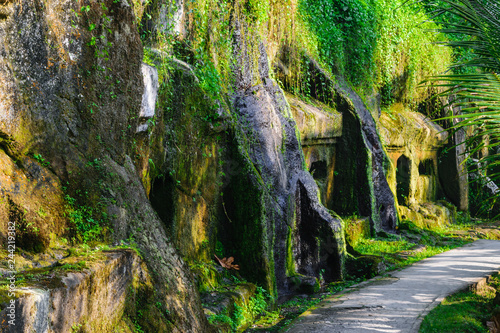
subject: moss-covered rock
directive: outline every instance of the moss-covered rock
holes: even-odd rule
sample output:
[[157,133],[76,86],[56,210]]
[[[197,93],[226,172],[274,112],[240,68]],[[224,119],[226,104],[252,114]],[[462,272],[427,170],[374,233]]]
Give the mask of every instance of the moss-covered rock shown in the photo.
[[287,100],[290,105],[294,119],[297,123],[306,164],[310,172],[314,178],[320,189],[320,194],[321,202],[329,209],[333,209],[335,197],[333,196],[334,178],[335,174],[339,172],[335,170],[336,154],[336,145],[337,139],[342,135],[342,114],[331,107],[318,101],[312,100],[304,101],[290,94],[286,94]]
[[[8,308],[4,307],[0,315],[4,326],[2,331],[9,332],[41,331],[66,332],[77,330],[81,332],[113,332],[126,315],[125,309],[130,306],[131,294],[140,288],[142,293],[146,287],[152,295],[153,285],[146,267],[135,251],[121,249],[92,254],[92,257],[84,256],[70,257],[49,268],[28,271],[19,274],[18,278],[22,276],[26,279],[22,286],[18,283],[16,291],[15,307],[16,315],[15,321],[16,325],[8,325]],[[155,316],[155,331],[167,332],[169,323],[166,316],[161,317]],[[7,294],[7,288],[0,291]]]
[[[325,277],[328,281],[343,277],[342,265],[344,246],[341,222],[332,217],[320,203],[318,196],[318,188],[310,174],[304,171],[305,165],[295,122],[283,92],[270,78],[267,57],[263,45],[259,45],[259,59],[237,58],[241,63],[241,68],[257,68],[254,73],[237,72],[241,88],[236,91],[235,99],[238,151],[247,174],[247,179],[260,194],[248,197],[258,209],[256,216],[259,221],[255,230],[261,230],[258,236],[262,247],[259,251],[262,263],[268,262],[272,273],[265,276],[272,278],[272,290],[286,290],[290,288],[286,274],[297,274],[286,270],[294,266],[298,273],[316,277],[320,276],[322,270],[326,270]],[[243,217],[249,205],[237,202],[231,209]],[[233,224],[249,225],[249,219],[237,219],[230,215]],[[236,41],[243,49],[245,41],[236,37]],[[288,261],[294,261],[295,265],[287,265]],[[245,88],[247,81],[252,88]],[[292,232],[291,238],[286,236]],[[291,254],[292,260],[287,259]],[[287,251],[290,246],[293,250]]]
[[371,234],[370,222],[368,218],[360,218],[355,216],[344,219],[346,226],[345,228],[346,232],[346,242],[352,246],[355,246],[360,239],[365,239],[370,238]]
[[[202,299],[205,313],[208,317],[210,322],[216,326],[220,332],[242,332],[249,327],[257,315],[266,308],[268,299],[260,293],[256,293],[257,289],[255,285],[250,283],[238,283],[240,284],[225,285],[221,291],[214,291],[202,295]],[[256,304],[257,299],[261,304]]]
[[338,157],[336,169],[340,171],[335,176],[334,196],[338,199],[335,202],[334,210],[341,215],[348,216],[353,214],[369,217],[371,226],[372,232],[395,232],[398,219],[395,203],[395,199],[386,178],[389,162],[378,133],[378,127],[372,115],[359,95],[341,79],[335,89],[338,93],[335,100],[337,110],[341,111],[343,115],[343,132],[337,146],[337,153]]
[[18,188],[23,192],[0,206],[2,218],[15,219],[19,226],[28,229],[25,234],[19,228],[19,240],[27,244],[26,249],[36,251],[46,249],[51,234],[85,241],[84,234],[101,239],[112,238],[116,241],[134,239],[144,255],[154,279],[156,301],[161,302],[170,314],[170,319],[179,330],[205,330],[208,324],[203,315],[197,291],[190,283],[191,276],[188,268],[169,242],[161,221],[151,206],[146,193],[148,186],[143,180],[152,168],[150,160],[158,165],[156,156],[164,153],[163,149],[156,148],[162,141],[149,140],[149,132],[136,131],[141,122],[140,106],[143,94],[142,47],[131,2],[109,0],[84,4],[70,0],[64,1],[35,2],[23,0],[2,4],[0,56],[0,94],[4,112],[0,112],[1,157],[5,178],[15,176],[2,191]]
[[435,203],[443,192],[438,173],[438,150],[448,141],[448,134],[438,125],[420,113],[406,111],[403,105],[394,104],[388,112],[383,112],[380,118],[381,127],[380,131],[391,162],[388,174],[388,180],[394,193],[396,193],[399,205],[398,210],[401,218],[410,220],[421,227],[444,226],[453,221],[453,212],[446,207]]

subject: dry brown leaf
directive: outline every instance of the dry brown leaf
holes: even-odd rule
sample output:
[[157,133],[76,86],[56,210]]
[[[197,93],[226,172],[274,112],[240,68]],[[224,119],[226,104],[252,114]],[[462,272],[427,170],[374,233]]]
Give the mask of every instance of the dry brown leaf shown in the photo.
[[236,265],[232,264],[234,261],[234,257],[225,258],[227,257],[225,257],[221,259],[216,255],[215,256],[221,266],[228,270],[233,269],[238,270],[240,269],[239,265]]

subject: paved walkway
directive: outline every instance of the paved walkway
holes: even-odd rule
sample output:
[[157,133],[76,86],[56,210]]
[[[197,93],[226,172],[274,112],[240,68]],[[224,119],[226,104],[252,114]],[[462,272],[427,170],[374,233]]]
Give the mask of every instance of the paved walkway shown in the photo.
[[414,265],[397,272],[391,273],[389,277],[378,279],[373,279],[355,287],[352,292],[348,292],[340,297],[336,295],[326,299],[315,308],[306,312],[296,319],[285,331],[290,333],[321,332],[335,333],[382,332],[418,332],[421,322],[427,313],[441,302],[445,297],[462,289],[480,280],[487,275],[500,271],[500,241],[488,240],[478,240],[461,248],[455,249],[418,262]]

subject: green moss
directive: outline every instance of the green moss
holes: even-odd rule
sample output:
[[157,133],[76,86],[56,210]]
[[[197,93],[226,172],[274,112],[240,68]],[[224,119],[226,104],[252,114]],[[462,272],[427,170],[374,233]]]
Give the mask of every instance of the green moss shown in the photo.
[[[293,235],[292,228],[288,227],[287,243],[286,256],[286,272],[287,276],[293,276],[296,272],[295,262],[294,258],[293,249],[294,244],[293,243]],[[295,216],[294,219],[295,221]]]
[[191,270],[195,276],[197,281],[198,291],[201,293],[216,289],[218,287],[220,278],[221,278],[216,269],[213,262],[202,262],[196,261],[189,264]]
[[272,298],[266,290],[260,287],[253,286],[255,289],[255,293],[249,297],[242,297],[235,294],[231,295],[235,302],[218,313],[214,313],[208,317],[209,322],[214,325],[217,326],[224,331],[241,332],[245,330],[254,320],[268,308]]
[[371,235],[369,219],[365,218],[360,218],[353,216],[345,219],[344,220],[346,224],[345,230],[346,234],[346,240],[351,246],[355,246],[361,238],[362,239],[369,238]]
[[[13,297],[9,297],[9,287],[8,283],[1,282],[0,287],[0,311],[1,311],[7,307]],[[14,297],[17,298],[20,296],[20,293],[17,291],[14,292]]]

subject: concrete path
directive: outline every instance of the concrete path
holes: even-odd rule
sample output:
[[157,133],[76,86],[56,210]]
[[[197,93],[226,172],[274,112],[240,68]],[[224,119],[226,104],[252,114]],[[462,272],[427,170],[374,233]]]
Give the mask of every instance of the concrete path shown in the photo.
[[340,297],[336,295],[326,299],[315,308],[306,312],[297,318],[284,332],[297,333],[313,332],[318,333],[325,332],[334,333],[375,332],[417,332],[423,319],[428,312],[442,301],[445,297],[462,289],[480,280],[487,275],[500,271],[500,241],[488,240],[478,240],[461,248],[455,249],[424,260],[400,271],[391,273],[389,277],[369,280],[355,287],[352,292],[347,292]]

